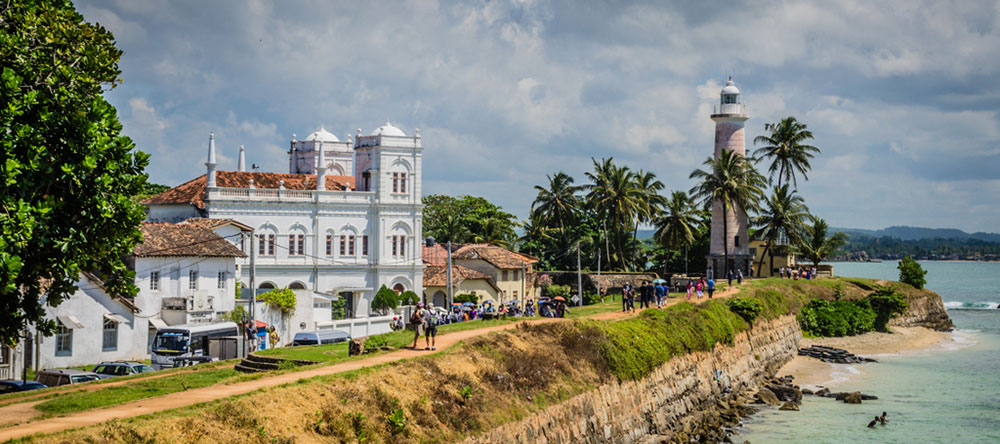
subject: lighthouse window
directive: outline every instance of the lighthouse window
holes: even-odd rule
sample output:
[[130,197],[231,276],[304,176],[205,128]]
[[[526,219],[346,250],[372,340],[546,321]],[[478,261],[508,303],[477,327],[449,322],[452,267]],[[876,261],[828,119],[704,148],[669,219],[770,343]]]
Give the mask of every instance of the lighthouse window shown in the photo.
[[725,104],[733,104],[737,103],[737,99],[736,101],[737,96],[735,95],[727,94],[722,96],[722,103]]
[[734,247],[736,248],[740,247],[740,236],[736,235],[738,236],[734,236]]

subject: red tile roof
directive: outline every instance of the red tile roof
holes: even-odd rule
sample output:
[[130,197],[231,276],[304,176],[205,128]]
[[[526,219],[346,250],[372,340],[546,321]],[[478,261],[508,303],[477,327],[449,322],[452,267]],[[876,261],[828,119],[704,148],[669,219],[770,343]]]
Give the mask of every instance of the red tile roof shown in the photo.
[[453,260],[458,259],[472,260],[479,259],[486,261],[498,268],[505,269],[519,269],[523,266],[526,267],[530,264],[538,262],[539,258],[525,254],[511,251],[501,247],[489,244],[469,244],[460,248],[452,254]]
[[154,223],[143,223],[140,228],[143,235],[143,241],[135,247],[133,254],[138,257],[180,256],[195,257],[246,257],[246,255],[231,243],[210,229],[204,227],[188,224]]
[[231,224],[244,231],[252,230],[252,227],[246,225],[235,220],[223,218],[218,219],[206,218],[190,218],[180,223],[185,224],[192,225],[210,229],[215,229],[221,226],[229,225]]
[[447,250],[442,244],[435,244],[429,247],[422,243],[422,259],[425,264],[435,266],[443,266],[447,265]]
[[[475,280],[479,279],[484,280],[491,286],[499,292],[500,291],[492,277],[473,269],[453,264],[452,269],[452,284],[456,289],[460,283],[465,280]],[[423,285],[426,287],[447,287],[447,266],[426,266],[423,271]]]
[[[248,188],[252,178],[255,188],[264,189],[278,189],[283,179],[285,189],[296,190],[314,190],[316,186],[316,176],[307,174],[296,174],[257,172],[218,171],[216,178],[217,187],[238,188]],[[196,178],[144,200],[142,204],[192,204],[199,208],[204,209],[205,188],[207,180],[206,174]],[[356,189],[354,176],[344,176],[326,175],[326,190],[341,190],[346,185],[352,190]]]

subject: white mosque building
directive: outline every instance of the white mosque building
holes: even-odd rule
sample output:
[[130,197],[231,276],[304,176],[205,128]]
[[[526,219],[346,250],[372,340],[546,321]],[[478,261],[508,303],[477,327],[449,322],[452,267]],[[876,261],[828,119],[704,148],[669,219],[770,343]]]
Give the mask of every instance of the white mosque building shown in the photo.
[[[421,177],[422,147],[419,130],[410,136],[388,122],[365,136],[360,130],[344,141],[322,128],[301,141],[293,137],[289,148],[289,173],[246,172],[245,154],[241,146],[237,171],[217,171],[215,139],[210,135],[205,174],[143,201],[148,210],[147,222],[178,222],[194,219],[214,219],[216,232],[233,242],[249,256],[237,260],[237,281],[249,286],[250,263],[254,263],[254,285],[259,292],[275,288],[295,289],[298,303],[293,317],[282,321],[281,335],[284,341],[299,331],[336,328],[360,336],[388,331],[391,316],[375,316],[370,307],[374,294],[383,286],[399,291],[423,292],[420,235],[422,231]],[[348,320],[331,320],[330,303],[339,298],[346,298]]]

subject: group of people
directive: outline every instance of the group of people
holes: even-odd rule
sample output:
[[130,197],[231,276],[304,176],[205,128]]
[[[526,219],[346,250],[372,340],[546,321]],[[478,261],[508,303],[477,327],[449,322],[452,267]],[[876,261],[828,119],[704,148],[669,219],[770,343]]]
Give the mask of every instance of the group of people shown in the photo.
[[886,419],[887,414],[888,413],[884,411],[881,416],[877,416],[869,423],[867,427],[870,428],[874,428],[877,424],[886,425],[888,421],[889,422],[887,418]]
[[424,336],[425,340],[425,345],[424,350],[436,350],[436,341],[437,327],[441,322],[441,318],[437,311],[431,308],[425,308],[421,301],[411,315],[409,321],[410,327],[415,333],[412,349],[417,350],[417,344],[420,336]]
[[260,334],[256,329],[252,328],[249,322],[243,325],[244,331],[244,338],[248,346],[249,350],[253,351],[260,350],[263,344],[270,345],[266,348],[276,348],[280,340],[279,336],[274,326],[270,326],[264,327],[264,334]]
[[788,267],[781,267],[779,270],[779,276],[782,278],[786,278],[795,280],[802,279],[808,280],[815,279],[817,275],[817,269],[814,265],[812,268],[799,266],[798,268]]
[[[715,289],[715,283],[713,279],[709,278],[707,280],[704,278],[700,278],[696,281],[688,280],[686,287],[687,296],[687,300],[691,300],[694,294],[697,294],[698,299],[704,297],[705,292],[707,292],[709,298],[712,299]],[[743,277],[740,274],[740,279]]]
[[623,305],[622,312],[630,311],[634,313],[636,300],[638,300],[640,308],[649,308],[655,300],[656,308],[662,308],[666,303],[668,296],[668,285],[662,282],[652,283],[644,280],[638,288],[634,288],[631,284],[626,283],[623,288],[623,297],[622,301]]

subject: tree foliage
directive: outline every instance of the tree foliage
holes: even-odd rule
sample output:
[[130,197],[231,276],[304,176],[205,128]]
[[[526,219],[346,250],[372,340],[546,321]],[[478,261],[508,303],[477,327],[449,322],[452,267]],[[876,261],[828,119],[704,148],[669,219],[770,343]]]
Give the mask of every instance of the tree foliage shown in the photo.
[[415,305],[421,301],[419,296],[413,291],[408,290],[399,295],[399,305]]
[[904,296],[891,287],[883,286],[878,286],[873,293],[866,298],[869,305],[876,315],[874,323],[874,328],[879,331],[883,332],[887,331],[887,323],[895,316],[904,313],[909,305]]
[[788,184],[783,184],[775,188],[773,193],[766,201],[761,215],[755,218],[754,222],[759,228],[756,234],[758,239],[766,241],[764,254],[762,254],[757,269],[758,276],[760,276],[765,255],[770,258],[770,270],[774,269],[773,259],[776,247],[780,242],[785,244],[794,245],[802,243],[803,235],[810,215],[804,201],[795,190],[790,190]]
[[102,26],[86,23],[68,0],[4,2],[0,7],[0,51],[3,55],[0,89],[3,106],[0,110],[0,194],[3,208],[0,217],[0,338],[9,341],[28,323],[33,323],[45,334],[51,333],[55,322],[43,320],[45,304],[55,306],[74,293],[81,271],[96,272],[110,294],[129,296],[136,294],[133,275],[122,260],[142,237],[137,227],[145,217],[142,208],[130,199],[147,188],[144,170],[149,156],[135,150],[131,140],[123,136],[116,111],[102,96],[104,88],[113,88],[120,80],[118,62],[122,53],[114,46],[114,36]]
[[759,299],[751,297],[734,297],[727,301],[728,308],[734,313],[740,316],[743,320],[749,324],[753,324],[754,321],[764,308],[763,304]]
[[264,302],[280,310],[283,314],[288,315],[294,314],[296,306],[296,295],[291,289],[285,288],[280,289],[274,289],[258,295],[255,297],[259,301]]
[[919,263],[909,256],[906,256],[898,262],[899,278],[900,282],[906,283],[918,289],[922,289],[926,282],[925,276],[927,272],[923,270]]
[[372,300],[371,307],[374,310],[384,312],[397,308],[399,304],[399,298],[395,291],[389,289],[383,284]]
[[439,243],[451,242],[455,243],[478,242],[490,243],[506,247],[513,243],[516,237],[515,229],[516,217],[501,208],[481,197],[467,196],[428,195],[423,198],[424,207],[423,211],[424,235],[432,237]]
[[838,232],[831,236],[827,237],[828,226],[824,219],[817,219],[812,226],[807,226],[805,232],[802,242],[795,246],[794,251],[798,254],[813,262],[814,266],[818,266],[820,262],[833,256],[845,245],[847,238],[846,234]]
[[811,169],[810,160],[821,151],[813,146],[804,143],[809,140],[813,140],[813,136],[806,126],[795,118],[790,116],[783,119],[777,123],[765,123],[765,130],[770,134],[758,136],[754,140],[754,144],[761,144],[766,145],[753,152],[759,158],[770,158],[772,162],[769,168],[770,179],[777,178],[777,186],[781,187],[783,179],[786,185],[789,181],[797,188],[796,172],[802,175],[803,179],[808,179],[807,172]]

